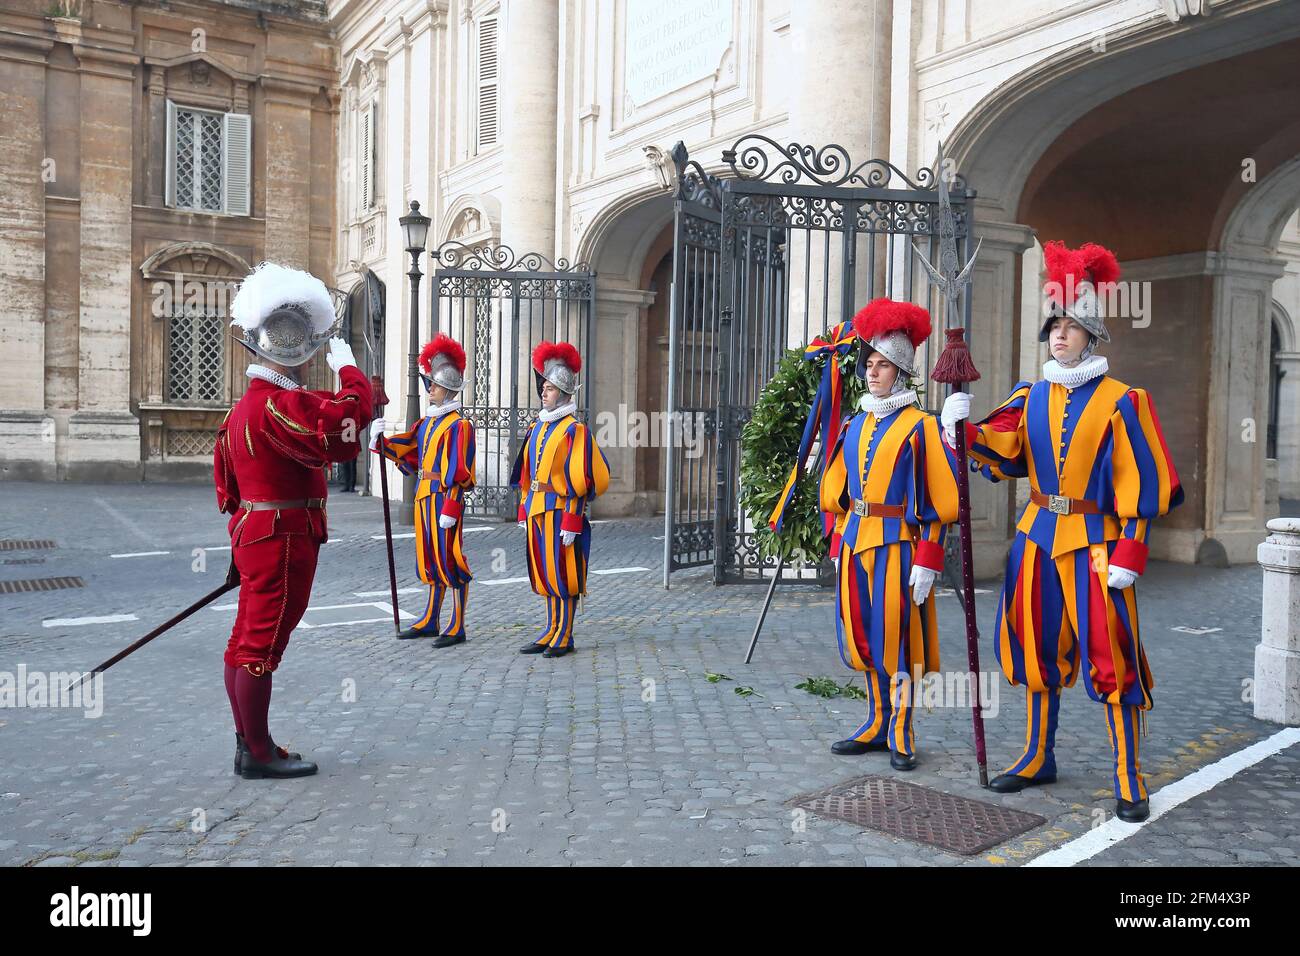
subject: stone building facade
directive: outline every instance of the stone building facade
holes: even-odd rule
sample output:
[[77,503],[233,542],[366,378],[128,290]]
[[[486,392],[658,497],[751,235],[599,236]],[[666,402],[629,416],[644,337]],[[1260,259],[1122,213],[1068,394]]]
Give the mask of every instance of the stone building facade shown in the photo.
[[[7,104],[34,117],[6,139],[0,188],[15,197],[14,268],[0,280],[20,319],[3,334],[43,378],[0,383],[0,430],[6,470],[77,475],[75,463],[121,459],[128,471],[152,460],[151,421],[186,429],[150,370],[160,326],[143,322],[145,263],[168,242],[206,242],[229,253],[172,268],[232,270],[266,255],[310,267],[352,298],[357,352],[387,377],[390,423],[403,422],[410,293],[398,219],[415,199],[432,219],[429,244],[497,245],[590,266],[596,275],[587,381],[597,410],[665,408],[673,213],[670,149],[680,139],[709,172],[727,173],[721,154],[742,136],[845,148],[855,162],[881,157],[907,173],[930,164],[940,140],[975,192],[975,233],[983,242],[974,282],[971,338],[983,379],[974,387],[976,410],[991,407],[1020,378],[1034,379],[1045,356],[1036,339],[1042,241],[1100,241],[1117,250],[1127,278],[1146,289],[1148,315],[1112,321],[1114,374],[1152,390],[1188,496],[1153,537],[1153,554],[1182,561],[1249,561],[1278,500],[1300,494],[1300,387],[1295,212],[1300,203],[1300,5],[1282,0],[441,0],[331,0],[288,17],[268,3],[93,3],[103,27],[79,25],[9,12],[0,17]],[[231,36],[202,61],[233,104],[243,88],[253,117],[252,218],[168,213],[158,180],[156,84],[194,84],[185,17],[218,19]],[[93,109],[129,95],[135,139],[107,168],[83,161],[81,188],[40,184],[31,169],[59,124],[123,145],[128,132],[99,128]],[[610,447],[613,485],[597,506],[605,515],[661,512],[666,492],[661,448]],[[1010,539],[1020,489],[976,483],[974,514],[983,572],[996,571]],[[26,452],[52,416],[56,441],[32,462]],[[132,203],[84,187],[131,183]],[[421,291],[422,338],[435,305],[427,277]]]
[[247,359],[228,337],[226,308],[236,283],[254,263],[269,258],[330,276],[333,253],[337,60],[322,2],[129,2],[101,0],[55,4],[35,0],[0,4],[0,184],[3,339],[8,368],[0,380],[0,475],[97,480],[182,477],[208,474],[214,429],[244,388]]

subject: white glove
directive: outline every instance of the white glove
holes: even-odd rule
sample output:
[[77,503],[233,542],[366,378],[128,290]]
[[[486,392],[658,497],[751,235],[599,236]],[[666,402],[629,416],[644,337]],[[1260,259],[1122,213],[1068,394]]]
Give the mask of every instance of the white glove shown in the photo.
[[337,373],[343,366],[356,366],[356,361],[352,349],[345,340],[339,337],[332,337],[328,343],[328,352],[326,358],[327,363],[331,369]]
[[577,536],[577,532],[566,530],[561,530],[561,537],[563,545],[567,547],[572,545]]
[[954,392],[945,400],[941,413],[941,420],[946,438],[951,445],[956,443],[956,425],[959,421],[969,418],[971,397],[968,393]]
[[908,585],[912,587],[913,602],[918,606],[923,605],[930,593],[937,576],[937,572],[924,566],[913,564]]
[[456,523],[456,519],[454,517],[447,515],[440,515],[438,519],[438,524],[441,529],[450,529],[454,527]]
[[370,437],[369,447],[375,450],[379,445],[379,439],[383,434],[385,430],[385,421],[382,419],[377,419],[371,422],[369,431]]
[[1139,575],[1135,572],[1112,563],[1109,566],[1108,587],[1112,589],[1124,590],[1132,586],[1136,581]]

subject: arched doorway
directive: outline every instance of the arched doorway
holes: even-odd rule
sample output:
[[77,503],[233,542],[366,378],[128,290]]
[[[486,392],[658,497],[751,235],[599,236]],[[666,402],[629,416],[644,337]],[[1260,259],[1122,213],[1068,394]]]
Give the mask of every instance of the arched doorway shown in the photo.
[[[1286,268],[1277,251],[1281,227],[1300,201],[1300,177],[1291,169],[1300,156],[1300,121],[1292,107],[1300,90],[1293,64],[1300,56],[1300,17],[1295,9],[1275,4],[1250,14],[1223,18],[1210,29],[1175,30],[1153,23],[1113,40],[1105,56],[1079,50],[1065,51],[1002,86],[962,120],[950,142],[959,167],[980,192],[976,217],[983,244],[985,295],[976,297],[976,339],[986,329],[993,341],[985,353],[992,372],[976,390],[979,404],[997,401],[1015,379],[1041,377],[1028,326],[1037,314],[1036,258],[1026,255],[1035,240],[1100,241],[1115,250],[1124,268],[1123,279],[1140,301],[1108,323],[1113,340],[1106,352],[1115,376],[1152,392],[1186,491],[1186,501],[1151,538],[1153,556],[1216,563],[1252,561],[1269,513],[1265,492],[1271,289]],[[998,491],[991,493],[990,515],[1003,509]]]
[[589,362],[597,396],[591,412],[597,438],[611,464],[611,487],[602,500],[609,514],[651,515],[663,513],[664,432],[663,415],[666,409],[668,312],[671,275],[673,205],[669,195],[657,189],[645,189],[618,198],[595,217],[579,245],[576,259],[590,263],[597,276],[595,304],[595,357]]

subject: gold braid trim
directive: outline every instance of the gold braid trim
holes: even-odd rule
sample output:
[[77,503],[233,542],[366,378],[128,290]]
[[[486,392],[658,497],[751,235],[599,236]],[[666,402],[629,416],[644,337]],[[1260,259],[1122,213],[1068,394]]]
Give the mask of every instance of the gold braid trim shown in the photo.
[[246,421],[244,430],[244,434],[246,445],[250,458],[255,458],[255,454],[251,436],[250,427]]
[[281,412],[268,396],[266,403],[266,407],[273,417],[286,427],[292,431],[300,434],[309,435],[313,434],[312,430],[294,421]]

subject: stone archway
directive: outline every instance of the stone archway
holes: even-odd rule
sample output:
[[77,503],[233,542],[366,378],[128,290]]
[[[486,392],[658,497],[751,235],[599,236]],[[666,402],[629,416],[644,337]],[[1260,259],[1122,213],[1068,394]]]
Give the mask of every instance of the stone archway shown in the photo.
[[636,431],[637,419],[651,422],[666,409],[667,287],[672,272],[663,268],[665,256],[671,259],[672,196],[659,189],[646,189],[617,198],[595,215],[578,245],[576,260],[588,262],[596,273],[595,326],[596,357],[592,366],[600,407],[591,409],[597,423],[607,425],[605,449],[613,471],[609,507],[616,513],[652,515],[663,511],[661,433],[653,428]]
[[[1279,3],[1228,14],[1193,30],[1148,20],[1109,40],[1104,56],[1084,47],[1060,51],[997,89],[963,118],[948,140],[949,153],[977,191],[976,232],[984,237],[975,303],[977,362],[986,373],[976,403],[995,402],[1015,379],[1040,377],[1031,324],[1038,317],[1036,240],[1100,241],[1116,250],[1127,280],[1146,290],[1149,317],[1129,316],[1112,322],[1109,356],[1115,375],[1153,392],[1188,498],[1152,538],[1153,556],[1185,561],[1251,561],[1266,519],[1263,445],[1267,412],[1267,292],[1284,265],[1276,257],[1277,233],[1297,202],[1284,185],[1286,169],[1300,153],[1300,124],[1293,117],[1300,84],[1292,65],[1300,54],[1300,17]],[[1000,501],[989,503],[986,528],[996,528]]]

